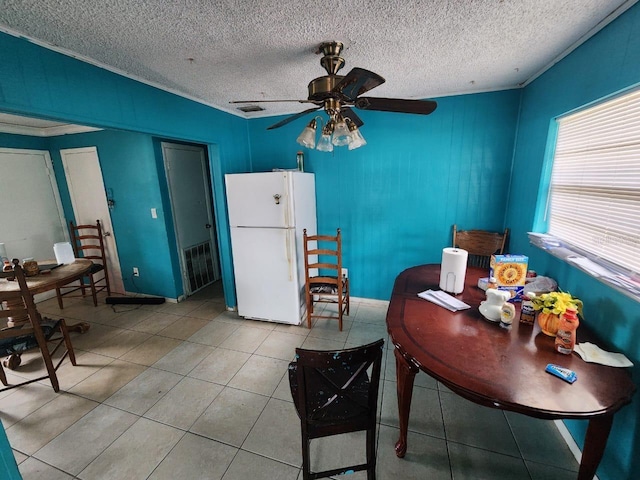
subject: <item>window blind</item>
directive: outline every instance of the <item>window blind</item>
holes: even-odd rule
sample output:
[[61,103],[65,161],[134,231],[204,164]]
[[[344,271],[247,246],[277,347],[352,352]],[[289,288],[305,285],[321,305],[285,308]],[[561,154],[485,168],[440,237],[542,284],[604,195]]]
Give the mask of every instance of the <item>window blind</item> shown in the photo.
[[557,237],[567,243],[631,271],[640,273],[640,88],[621,96],[559,119],[558,133],[551,176],[548,216],[548,233]]

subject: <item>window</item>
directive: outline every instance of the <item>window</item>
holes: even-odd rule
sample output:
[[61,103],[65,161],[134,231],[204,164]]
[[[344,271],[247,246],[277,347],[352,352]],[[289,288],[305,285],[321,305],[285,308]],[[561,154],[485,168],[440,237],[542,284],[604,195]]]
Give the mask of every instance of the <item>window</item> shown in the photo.
[[640,88],[631,92],[558,119],[557,139],[551,176],[547,215],[548,233],[595,261],[606,265],[610,263],[627,271],[640,273]]

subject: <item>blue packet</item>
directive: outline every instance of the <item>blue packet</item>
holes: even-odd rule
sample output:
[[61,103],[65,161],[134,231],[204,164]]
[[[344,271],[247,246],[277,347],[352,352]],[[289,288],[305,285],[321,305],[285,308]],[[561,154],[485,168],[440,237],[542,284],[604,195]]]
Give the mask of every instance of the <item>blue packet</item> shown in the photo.
[[548,364],[545,369],[545,371],[564,380],[570,384],[574,383],[577,379],[577,374],[573,371],[555,364]]

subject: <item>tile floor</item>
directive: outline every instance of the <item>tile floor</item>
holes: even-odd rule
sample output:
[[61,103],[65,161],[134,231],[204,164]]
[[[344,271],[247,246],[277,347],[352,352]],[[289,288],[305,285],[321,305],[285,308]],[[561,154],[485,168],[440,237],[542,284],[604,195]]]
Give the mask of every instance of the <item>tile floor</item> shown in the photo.
[[[91,329],[85,334],[72,334],[78,362],[76,368],[65,362],[59,371],[61,393],[55,394],[47,381],[0,393],[0,415],[24,480],[101,479],[159,479],[288,480],[302,479],[299,422],[291,401],[286,370],[296,348],[337,349],[366,343],[385,336],[386,304],[376,301],[352,301],[351,313],[341,333],[333,321],[320,320],[311,328],[244,320],[225,310],[220,287],[215,285],[178,304],[167,303],[155,306],[101,305],[97,308],[81,299],[59,311],[54,299],[39,303],[40,310],[50,316],[64,315],[70,325],[77,320],[90,321]],[[462,399],[421,372],[416,379],[411,413],[408,452],[404,459],[395,458],[393,446],[398,436],[394,354],[387,348],[381,382],[381,402],[378,439],[378,479],[575,479],[578,465],[553,423],[482,407]],[[363,455],[363,435],[349,435],[313,442],[312,461],[316,468],[329,468]],[[36,355],[24,355],[22,367],[8,375],[32,376],[39,367]],[[367,477],[361,472],[345,478],[363,479]]]

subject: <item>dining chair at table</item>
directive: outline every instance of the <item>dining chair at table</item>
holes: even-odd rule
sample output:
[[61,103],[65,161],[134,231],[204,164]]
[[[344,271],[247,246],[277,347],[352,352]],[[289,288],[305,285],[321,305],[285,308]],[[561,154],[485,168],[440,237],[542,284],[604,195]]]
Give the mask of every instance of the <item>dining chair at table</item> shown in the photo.
[[[0,365],[0,380],[5,387],[2,391],[49,378],[55,392],[59,392],[59,384],[56,371],[68,355],[72,365],[76,365],[75,355],[66,324],[64,319],[56,319],[42,318],[36,307],[33,297],[27,286],[24,272],[17,259],[13,259],[13,270],[0,273],[0,278],[4,281],[16,281],[19,286],[19,290],[3,293],[2,301],[11,301],[11,309],[0,310],[0,320],[6,320],[12,318],[28,318],[28,321],[17,326],[0,329],[0,356],[8,356]],[[21,364],[21,354],[25,351],[36,348],[40,350],[46,373],[38,377],[16,383],[9,384],[3,367],[15,368]],[[54,365],[53,357],[60,348],[66,349]]]
[[342,241],[341,232],[339,227],[335,236],[327,235],[308,235],[306,229],[303,230],[303,239],[305,270],[305,293],[308,329],[312,328],[312,318],[323,318],[336,319],[332,312],[326,312],[314,313],[316,303],[322,303],[333,304],[337,306],[337,315],[340,332],[343,328],[343,315],[349,315],[350,305],[349,279],[343,275],[342,252]]
[[503,254],[508,239],[509,229],[505,228],[504,232],[495,232],[483,230],[458,230],[454,223],[452,230],[453,230],[453,247],[462,249],[468,251],[468,266],[485,268],[489,269],[491,255],[496,254]]
[[[351,471],[367,471],[367,480],[375,480],[376,458],[376,431],[378,394],[384,339],[369,344],[349,349],[329,351],[296,348],[296,360],[290,363],[288,371],[291,392],[295,407],[301,421],[303,470],[303,480],[308,480],[327,477]],[[366,462],[317,472],[311,471],[310,442],[314,439],[359,431],[366,431]]]
[[73,296],[74,292],[80,291],[81,295],[74,295],[84,297],[88,288],[91,292],[94,306],[97,306],[97,293],[106,290],[108,295],[111,294],[103,232],[100,220],[97,220],[95,225],[91,224],[75,225],[73,221],[69,221],[69,227],[72,247],[76,258],[84,258],[92,261],[93,265],[87,275],[79,280],[79,284],[75,281],[71,284],[57,287],[56,292],[59,308],[63,310],[63,296]]

